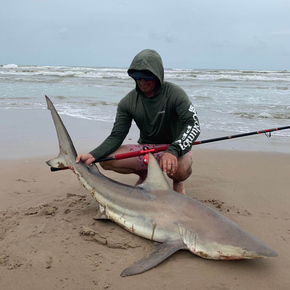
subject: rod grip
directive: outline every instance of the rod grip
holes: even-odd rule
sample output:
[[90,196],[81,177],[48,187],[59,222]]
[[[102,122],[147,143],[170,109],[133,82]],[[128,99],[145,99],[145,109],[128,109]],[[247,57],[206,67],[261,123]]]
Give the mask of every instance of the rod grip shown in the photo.
[[50,167],[51,172],[54,172],[64,170],[69,169],[69,167],[60,168]]

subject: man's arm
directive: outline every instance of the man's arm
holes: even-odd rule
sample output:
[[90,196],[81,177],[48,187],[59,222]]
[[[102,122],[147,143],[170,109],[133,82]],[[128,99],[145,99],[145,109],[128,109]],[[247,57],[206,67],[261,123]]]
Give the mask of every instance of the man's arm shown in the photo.
[[182,123],[183,128],[178,137],[169,147],[166,152],[172,153],[174,155],[178,158],[184,155],[191,150],[193,142],[197,139],[200,133],[200,127],[198,118],[195,109],[193,105],[184,91],[182,91],[183,93],[176,98],[176,103],[175,105],[176,111]]

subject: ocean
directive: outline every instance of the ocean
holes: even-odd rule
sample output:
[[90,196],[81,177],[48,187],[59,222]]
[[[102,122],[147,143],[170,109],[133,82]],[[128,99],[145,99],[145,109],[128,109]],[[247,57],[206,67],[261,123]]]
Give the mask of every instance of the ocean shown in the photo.
[[[165,69],[165,80],[177,84],[185,90],[196,109],[201,123],[201,130],[229,133],[242,133],[290,125],[290,71],[217,70],[181,69]],[[0,65],[0,110],[30,110],[37,109],[46,110],[44,95],[48,95],[52,100],[60,113],[74,117],[113,123],[118,102],[135,86],[134,82],[127,74],[127,68],[105,68],[58,66],[19,66],[14,64]],[[274,135],[290,137],[290,130],[276,131]]]

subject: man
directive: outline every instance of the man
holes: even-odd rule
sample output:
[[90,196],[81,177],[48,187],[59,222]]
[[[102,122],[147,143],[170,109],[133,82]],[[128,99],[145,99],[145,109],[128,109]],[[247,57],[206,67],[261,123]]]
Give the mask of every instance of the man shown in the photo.
[[[143,149],[143,147],[150,148],[163,144],[169,144],[168,149],[164,152],[160,152],[155,154],[156,159],[158,160],[161,168],[173,181],[173,189],[180,193],[185,194],[183,182],[190,176],[192,163],[191,150],[192,144],[197,138],[200,132],[199,122],[195,110],[186,93],[179,86],[164,81],[164,70],[162,60],[159,54],[155,50],[145,49],[135,56],[129,68],[128,73],[136,82],[136,87],[123,98],[118,105],[115,122],[111,133],[102,144],[87,154],[77,156],[76,162],[82,161],[86,164],[90,164],[109,155],[114,155]],[[136,184],[141,184],[145,179],[147,175],[147,169],[142,157],[132,157],[132,158],[102,162],[100,164],[104,169],[126,174],[133,173],[138,175],[139,179]],[[121,145],[128,133],[131,125],[133,119],[140,130],[140,137],[138,141],[139,145]]]

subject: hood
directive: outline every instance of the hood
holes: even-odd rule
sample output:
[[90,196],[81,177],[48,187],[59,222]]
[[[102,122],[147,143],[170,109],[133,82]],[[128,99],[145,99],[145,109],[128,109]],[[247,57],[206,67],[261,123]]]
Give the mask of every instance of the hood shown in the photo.
[[163,85],[164,77],[164,69],[161,57],[155,50],[148,49],[144,49],[146,50],[143,50],[135,56],[128,70],[128,72],[131,70],[148,70],[154,74],[159,80],[161,85],[162,83]]

